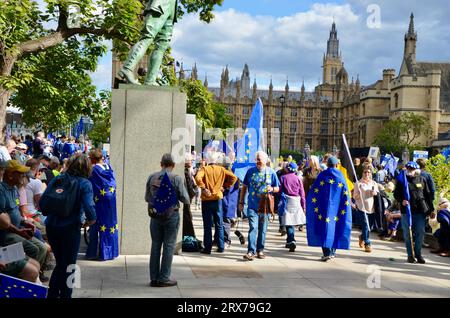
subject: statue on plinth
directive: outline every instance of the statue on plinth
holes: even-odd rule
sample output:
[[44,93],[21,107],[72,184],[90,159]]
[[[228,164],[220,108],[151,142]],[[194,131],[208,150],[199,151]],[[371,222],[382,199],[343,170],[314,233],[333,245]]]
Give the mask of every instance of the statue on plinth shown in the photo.
[[150,45],[155,44],[155,47],[148,61],[148,69],[144,85],[157,85],[156,80],[163,58],[164,54],[170,43],[173,31],[174,24],[177,20],[177,0],[149,0],[144,11],[144,23],[139,41],[131,48],[127,58],[118,74],[121,78],[125,79],[128,83],[140,85],[134,74],[134,70],[141,59],[142,59]]

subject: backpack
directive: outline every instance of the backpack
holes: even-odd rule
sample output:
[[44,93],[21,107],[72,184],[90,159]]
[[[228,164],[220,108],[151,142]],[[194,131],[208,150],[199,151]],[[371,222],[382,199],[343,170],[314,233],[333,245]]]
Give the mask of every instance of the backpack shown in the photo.
[[40,207],[41,211],[44,216],[55,215],[61,218],[65,218],[71,215],[75,211],[78,206],[78,191],[79,185],[76,178],[66,173],[64,173],[55,177],[53,183],[49,184],[49,185],[43,194],[40,201]]
[[182,251],[185,252],[198,252],[200,247],[199,248],[200,243],[195,237],[191,236],[184,236],[182,244]]

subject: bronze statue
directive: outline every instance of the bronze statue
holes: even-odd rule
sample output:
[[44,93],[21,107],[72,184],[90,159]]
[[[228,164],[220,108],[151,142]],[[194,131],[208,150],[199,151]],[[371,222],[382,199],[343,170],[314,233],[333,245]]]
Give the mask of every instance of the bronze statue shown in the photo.
[[169,46],[173,31],[173,26],[177,19],[177,0],[149,0],[144,11],[144,24],[139,41],[131,48],[127,58],[118,74],[121,77],[131,84],[141,85],[134,75],[134,70],[139,62],[145,54],[149,46],[154,43],[155,47],[148,61],[148,70],[144,85],[157,85],[156,80],[162,61],[164,53]]

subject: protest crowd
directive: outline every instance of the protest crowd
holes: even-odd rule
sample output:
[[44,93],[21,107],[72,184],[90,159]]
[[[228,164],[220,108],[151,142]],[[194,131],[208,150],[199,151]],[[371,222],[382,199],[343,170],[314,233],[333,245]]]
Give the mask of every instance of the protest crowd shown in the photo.
[[[426,263],[421,253],[426,231],[435,235],[440,247],[431,251],[443,257],[450,257],[449,199],[438,197],[432,177],[426,170],[424,158],[399,164],[393,155],[383,162],[374,162],[372,158],[355,158],[351,170],[344,153],[326,154],[322,157],[311,155],[298,163],[290,157],[272,162],[267,154],[260,150],[253,152],[254,164],[243,169],[233,155],[225,152],[209,143],[202,154],[188,153],[185,157],[184,177],[173,174],[175,162],[171,154],[162,154],[160,171],[154,171],[148,178],[145,191],[145,200],[148,204],[152,242],[150,257],[150,287],[168,287],[178,285],[170,275],[177,234],[180,226],[183,234],[183,252],[226,253],[236,235],[240,244],[247,244],[247,253],[242,257],[246,261],[267,258],[264,249],[269,221],[278,223],[280,236],[286,236],[286,253],[297,253],[296,232],[306,232],[309,246],[316,246],[322,249],[321,261],[328,262],[338,255],[337,250],[350,248],[351,231],[360,231],[359,246],[364,254],[373,252],[369,233],[376,232],[381,240],[404,240],[408,263]],[[91,149],[88,143],[77,143],[73,137],[58,136],[54,141],[46,140],[43,132],[37,132],[34,139],[27,136],[24,141],[13,135],[0,150],[1,161],[0,206],[0,247],[22,242],[26,258],[7,264],[0,262],[0,272],[39,284],[49,281],[48,297],[70,298],[73,290],[65,283],[69,274],[67,267],[76,263],[80,245],[82,227],[89,227],[89,243],[86,254],[86,260],[109,260],[118,257],[118,230],[114,173],[102,149]],[[203,222],[203,238],[196,237],[191,211],[193,207],[200,208]],[[248,222],[249,228],[247,235],[238,230],[239,222]],[[50,280],[43,272],[53,270]],[[180,201],[184,206],[180,212]]]

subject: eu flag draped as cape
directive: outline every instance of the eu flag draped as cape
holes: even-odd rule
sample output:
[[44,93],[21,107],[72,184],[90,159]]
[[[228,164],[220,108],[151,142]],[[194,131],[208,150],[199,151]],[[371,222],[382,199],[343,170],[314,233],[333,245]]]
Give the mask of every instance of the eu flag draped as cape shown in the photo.
[[29,298],[33,299],[42,298],[46,298],[47,294],[47,287],[39,285],[20,279],[11,276],[5,275],[0,273],[0,299],[5,298]]
[[97,221],[89,230],[94,232],[90,234],[90,240],[86,257],[97,257],[98,238],[99,240],[99,255],[101,260],[108,260],[116,258],[119,254],[118,230],[116,202],[116,183],[114,173],[109,165],[95,165],[90,178],[93,188],[95,205],[96,207]]
[[349,249],[352,223],[352,216],[350,202],[350,193],[343,174],[337,169],[329,168],[319,174],[316,180],[309,191],[306,204],[307,210],[306,216],[308,225],[307,236],[309,246],[315,246],[340,249]]

